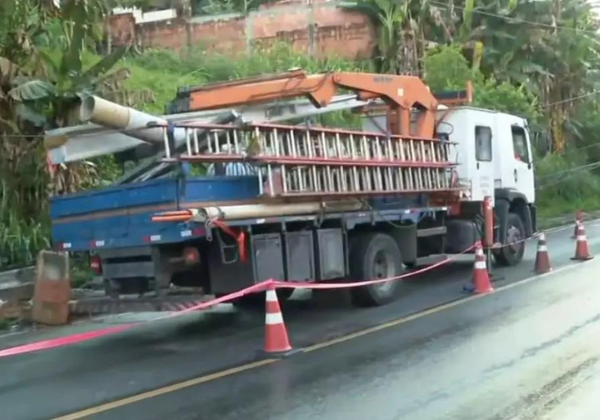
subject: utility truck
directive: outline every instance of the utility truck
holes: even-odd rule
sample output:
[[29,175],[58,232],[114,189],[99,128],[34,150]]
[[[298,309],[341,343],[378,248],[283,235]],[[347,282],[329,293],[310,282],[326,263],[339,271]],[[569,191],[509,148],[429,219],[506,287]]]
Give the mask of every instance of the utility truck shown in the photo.
[[[325,282],[387,278],[466,250],[482,237],[482,202],[489,196],[495,213],[494,242],[506,245],[492,250],[497,264],[508,266],[520,263],[524,253],[523,239],[536,231],[535,188],[527,121],[518,116],[472,107],[472,91],[434,93],[417,77],[344,72],[310,75],[299,69],[288,72],[231,82],[179,89],[167,115],[156,117],[94,97],[83,98],[78,114],[86,124],[46,133],[52,163],[63,163],[110,153],[145,153],[145,161],[109,188],[52,198],[53,241],[56,248],[72,252],[90,252],[92,267],[104,278],[108,296],[152,293],[158,299],[165,298],[165,291],[174,286],[201,288],[203,293],[221,296],[269,279],[291,282]],[[352,289],[353,302],[359,306],[383,305],[399,295],[399,281]],[[306,118],[339,110],[351,110],[362,116],[363,129],[351,130],[313,125]],[[193,175],[206,165],[246,168],[228,175]],[[287,289],[279,289],[280,298],[288,297]]]

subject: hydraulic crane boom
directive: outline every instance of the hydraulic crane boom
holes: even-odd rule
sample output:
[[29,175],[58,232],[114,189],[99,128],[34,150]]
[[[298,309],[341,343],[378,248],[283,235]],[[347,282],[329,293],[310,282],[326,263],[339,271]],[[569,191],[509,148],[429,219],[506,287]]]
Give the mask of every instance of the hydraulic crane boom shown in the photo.
[[[326,107],[341,88],[353,91],[360,100],[369,100],[382,99],[388,106],[388,128],[391,134],[429,138],[433,137],[435,125],[435,114],[439,102],[422,80],[417,77],[364,73],[338,72],[310,75],[303,71],[299,70],[271,76],[254,78],[178,90],[178,101],[187,101],[187,111],[196,111],[238,106],[302,96],[307,97],[317,107]],[[412,109],[420,110],[415,131],[411,132],[410,122]]]

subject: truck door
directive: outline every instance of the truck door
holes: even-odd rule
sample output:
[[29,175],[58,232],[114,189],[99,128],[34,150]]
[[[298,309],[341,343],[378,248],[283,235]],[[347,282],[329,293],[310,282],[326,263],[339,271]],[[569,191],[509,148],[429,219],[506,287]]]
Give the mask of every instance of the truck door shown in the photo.
[[474,146],[473,148],[475,156],[475,166],[472,172],[472,195],[471,199],[475,201],[481,201],[485,196],[494,197],[493,159],[492,148],[492,128],[487,121],[483,120],[479,122],[475,119],[474,136]]
[[525,195],[529,203],[535,203],[535,187],[533,167],[530,140],[528,132],[524,124],[513,124],[511,127],[513,148],[514,152],[513,169],[513,173],[515,189]]

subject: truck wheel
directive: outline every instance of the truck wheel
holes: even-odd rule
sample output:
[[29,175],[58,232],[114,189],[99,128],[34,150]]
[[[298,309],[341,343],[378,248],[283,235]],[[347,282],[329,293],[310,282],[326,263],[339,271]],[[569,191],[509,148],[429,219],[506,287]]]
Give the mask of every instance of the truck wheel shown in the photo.
[[[350,252],[350,269],[352,278],[357,281],[388,278],[400,275],[403,271],[403,265],[400,250],[392,236],[380,233],[368,233],[354,239]],[[352,301],[354,305],[362,307],[381,306],[393,300],[400,282],[392,280],[384,283],[351,289]]]
[[520,263],[523,257],[525,248],[525,242],[522,240],[525,239],[525,229],[522,219],[515,213],[509,213],[507,219],[507,224],[506,235],[502,242],[504,246],[498,251],[493,253],[497,263],[502,266],[514,266]]

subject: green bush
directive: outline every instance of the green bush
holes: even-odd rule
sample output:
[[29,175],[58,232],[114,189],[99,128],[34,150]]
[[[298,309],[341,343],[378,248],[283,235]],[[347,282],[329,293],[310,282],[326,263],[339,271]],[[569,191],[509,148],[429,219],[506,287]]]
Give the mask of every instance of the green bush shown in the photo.
[[424,59],[425,81],[433,91],[454,90],[464,90],[468,81],[473,82],[474,94],[474,106],[520,115],[528,119],[530,123],[535,123],[539,120],[540,116],[535,97],[523,87],[518,87],[506,82],[499,82],[492,78],[485,78],[480,71],[472,69],[468,61],[463,55],[460,47],[451,45],[438,48],[430,51]]
[[[367,62],[353,62],[333,56],[316,59],[293,49],[288,43],[279,42],[268,48],[257,46],[253,49],[251,54],[243,54],[234,59],[226,55],[209,53],[199,48],[190,48],[178,53],[166,50],[148,50],[141,54],[127,59],[124,64],[131,70],[131,77],[126,83],[127,89],[138,90],[151,85],[154,95],[154,102],[143,105],[141,109],[149,112],[160,113],[164,112],[165,105],[172,100],[178,87],[199,85],[282,72],[297,68],[301,68],[309,73],[318,73],[330,71],[372,71],[371,63]],[[336,112],[317,117],[316,121],[323,125],[357,129],[361,127],[360,118],[349,112]],[[160,71],[161,77],[156,76]]]
[[237,79],[266,74],[287,71],[293,68],[301,68],[310,73],[315,73],[329,71],[346,71],[365,70],[371,68],[368,62],[360,63],[353,62],[333,56],[322,58],[312,58],[306,54],[293,49],[288,43],[278,42],[269,47],[255,46],[249,54],[242,54],[232,60],[231,56],[215,53],[209,53],[200,48],[190,48],[182,50],[179,54],[169,51],[161,50],[148,50],[132,59],[134,64],[151,71],[164,71],[184,76],[194,77],[197,84]]
[[468,61],[463,55],[459,46],[450,45],[452,46],[444,46],[437,49],[430,50],[425,57],[423,65],[425,74],[424,79],[433,92],[438,91],[464,89],[466,84],[467,80],[473,80],[474,75]]
[[593,210],[600,209],[600,178],[593,170],[594,166],[587,163],[584,158],[573,152],[565,156],[549,154],[536,162],[536,171],[537,201],[540,217],[552,217],[574,212],[579,209]]
[[242,54],[235,59],[223,54],[208,53],[200,48],[187,48],[178,53],[167,50],[148,50],[143,53],[124,60],[124,65],[130,69],[131,77],[126,83],[127,88],[137,90],[151,87],[154,94],[154,103],[141,106],[145,111],[162,113],[166,104],[172,100],[178,87],[199,85],[287,71],[294,68],[301,68],[310,73],[316,73],[330,71],[357,71],[370,69],[368,62],[356,63],[333,56],[320,59],[316,59],[295,50],[289,44],[280,42],[268,48],[256,46],[250,54]]
[[170,66],[169,60],[164,59],[165,69],[153,68],[153,66],[160,62],[157,55],[152,55],[153,59],[145,59],[148,63],[155,63],[147,68],[138,63],[139,57],[123,59],[123,65],[130,70],[130,78],[123,83],[127,89],[136,92],[143,91],[147,89],[152,92],[152,100],[140,101],[135,108],[151,113],[161,115],[165,113],[165,105],[174,98],[177,88],[184,85],[197,84],[199,80],[193,75],[189,75],[174,71],[169,70]]
[[[0,168],[0,271],[18,266],[30,264],[39,249],[48,247],[48,239],[49,225],[47,215],[48,204],[47,193],[48,178],[44,170],[44,155],[38,152],[39,147],[34,143],[22,153],[13,153],[10,160],[4,160]],[[17,144],[24,140],[20,138],[2,138],[2,149],[4,154],[17,150]]]
[[[464,89],[467,81],[472,79],[474,87],[474,105],[522,116],[528,119],[531,127],[544,126],[538,102],[535,96],[524,87],[519,87],[506,82],[499,82],[491,78],[485,78],[481,72],[472,70],[468,61],[463,55],[460,48],[455,46],[444,46],[438,49],[430,51],[424,62],[426,74],[425,79],[432,90],[449,90]],[[590,153],[583,154],[573,151],[565,155],[549,154],[535,161],[537,203],[540,217],[545,218],[573,212],[580,208],[591,209],[600,209],[600,178],[593,170],[593,166],[587,166]],[[579,137],[584,138],[589,142],[598,142],[593,138],[597,131],[589,128],[590,123],[578,123]],[[586,121],[598,121],[590,116]]]

